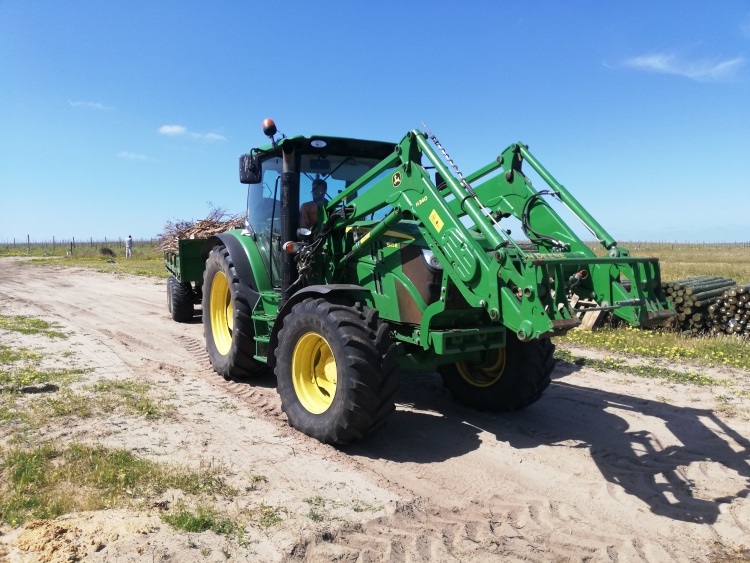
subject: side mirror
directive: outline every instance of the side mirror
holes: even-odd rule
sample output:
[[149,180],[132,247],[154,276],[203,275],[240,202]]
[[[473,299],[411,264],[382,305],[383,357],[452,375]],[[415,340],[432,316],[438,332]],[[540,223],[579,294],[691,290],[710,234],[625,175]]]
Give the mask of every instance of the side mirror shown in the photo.
[[306,241],[310,239],[312,235],[312,231],[307,228],[301,227],[297,229],[297,236],[299,240]]
[[261,168],[258,161],[257,155],[252,153],[246,154],[240,156],[239,162],[240,182],[244,184],[256,184],[261,182],[262,174]]

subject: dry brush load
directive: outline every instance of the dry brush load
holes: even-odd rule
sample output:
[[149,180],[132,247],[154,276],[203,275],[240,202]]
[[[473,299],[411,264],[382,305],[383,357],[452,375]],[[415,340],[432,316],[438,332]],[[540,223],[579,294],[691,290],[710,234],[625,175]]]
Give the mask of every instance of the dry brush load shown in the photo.
[[178,247],[178,240],[183,239],[206,238],[230,230],[244,227],[245,221],[245,214],[230,215],[222,208],[214,208],[207,218],[196,221],[189,221],[167,222],[160,237],[161,249],[165,251],[169,250],[176,251]]

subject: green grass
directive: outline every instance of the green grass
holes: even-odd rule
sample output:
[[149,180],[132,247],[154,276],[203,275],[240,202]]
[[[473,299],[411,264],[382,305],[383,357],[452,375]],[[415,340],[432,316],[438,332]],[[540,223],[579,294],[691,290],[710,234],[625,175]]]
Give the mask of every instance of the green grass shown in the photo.
[[253,521],[263,528],[267,528],[284,520],[281,516],[282,508],[280,507],[273,507],[262,503],[252,511]]
[[[124,259],[125,254],[124,241],[110,240],[108,241],[89,241],[85,242],[79,241],[74,244],[71,255],[71,241],[58,241],[53,245],[51,241],[47,242],[25,244],[0,244],[0,257],[8,256],[21,257],[68,257],[88,259],[97,258],[108,257],[101,253],[103,248],[111,250],[114,254],[114,259]],[[150,258],[156,255],[161,256],[161,251],[158,240],[136,240],[133,245],[132,254],[132,259]]]
[[641,377],[662,379],[677,383],[707,386],[720,386],[731,387],[732,383],[725,379],[715,379],[706,375],[693,372],[684,372],[673,370],[659,366],[649,365],[630,365],[622,358],[608,358],[601,360],[577,356],[565,350],[559,349],[554,353],[557,360],[581,366],[590,367],[598,371],[615,371]]
[[67,258],[63,257],[51,258],[37,258],[23,263],[34,266],[47,265],[70,267],[80,267],[92,269],[101,273],[112,273],[165,278],[169,276],[161,256],[149,258],[115,259],[115,263],[109,264],[104,258]]
[[665,330],[643,330],[630,327],[624,328],[605,328],[592,332],[572,330],[565,336],[555,339],[555,343],[589,347],[634,356],[680,361],[687,361],[706,366],[726,366],[750,371],[750,342],[729,336],[693,337]]
[[59,323],[52,323],[39,319],[20,315],[12,316],[0,315],[0,329],[17,332],[28,335],[39,334],[52,338],[67,338],[67,335],[59,330],[61,328]]
[[691,244],[623,242],[619,245],[628,248],[633,256],[653,256],[660,259],[662,280],[667,281],[702,275],[716,275],[732,279],[742,285],[750,283],[750,245],[718,244]]
[[104,380],[96,383],[89,389],[97,395],[95,400],[99,408],[105,412],[110,412],[118,408],[122,408],[127,412],[132,412],[154,420],[173,410],[148,395],[151,388],[149,384],[128,381]]
[[42,357],[41,355],[25,348],[20,348],[16,349],[0,344],[0,366],[22,361],[25,362],[38,362]]
[[242,525],[229,518],[222,518],[213,507],[202,504],[198,504],[195,511],[187,510],[184,506],[180,506],[177,510],[161,516],[162,520],[169,524],[175,528],[189,532],[199,533],[209,530],[221,535],[231,536],[238,535],[244,532]]
[[236,492],[226,485],[217,468],[209,466],[194,470],[181,466],[156,463],[136,457],[126,450],[76,444],[59,447],[46,443],[27,449],[15,448],[0,452],[0,520],[15,527],[30,519],[51,518],[74,511],[93,510],[129,505],[134,499],[143,499],[171,488],[179,489],[189,494],[232,494]]
[[77,379],[78,376],[87,372],[89,370],[79,369],[51,369],[39,370],[33,365],[25,364],[21,366],[11,366],[10,369],[0,369],[0,393],[15,393],[32,392],[34,387],[42,385],[65,384]]

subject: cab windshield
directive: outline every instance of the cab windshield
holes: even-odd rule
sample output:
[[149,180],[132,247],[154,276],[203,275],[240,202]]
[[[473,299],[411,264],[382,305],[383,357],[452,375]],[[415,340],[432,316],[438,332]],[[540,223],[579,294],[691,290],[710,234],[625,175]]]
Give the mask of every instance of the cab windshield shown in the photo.
[[[280,181],[283,163],[281,157],[273,157],[262,162],[262,179],[260,183],[248,185],[247,215],[249,223],[256,235],[256,241],[274,286],[280,285],[280,270],[281,200]],[[324,180],[327,187],[326,202],[345,189],[380,162],[378,159],[347,156],[327,155],[323,158],[318,154],[303,154],[300,156],[299,197],[300,206],[313,200],[312,193],[313,182],[319,179]]]

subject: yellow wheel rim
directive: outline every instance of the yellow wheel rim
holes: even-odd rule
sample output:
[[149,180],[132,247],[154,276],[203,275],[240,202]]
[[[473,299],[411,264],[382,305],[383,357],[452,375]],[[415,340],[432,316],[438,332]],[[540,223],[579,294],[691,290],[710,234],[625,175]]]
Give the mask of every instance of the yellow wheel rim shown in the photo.
[[314,332],[308,332],[299,339],[293,351],[292,364],[292,380],[297,397],[306,410],[314,414],[320,414],[326,411],[330,406],[336,393],[337,379],[337,372],[335,359],[332,351],[326,339]]
[[228,280],[223,272],[220,271],[215,274],[211,285],[210,302],[210,309],[209,313],[213,337],[218,353],[224,356],[228,354],[231,349],[232,343],[233,319],[233,308]]
[[487,360],[484,364],[479,364],[468,362],[457,362],[456,367],[459,373],[464,380],[471,385],[477,387],[489,387],[496,383],[502,376],[505,368],[506,358],[506,349],[489,350]]

